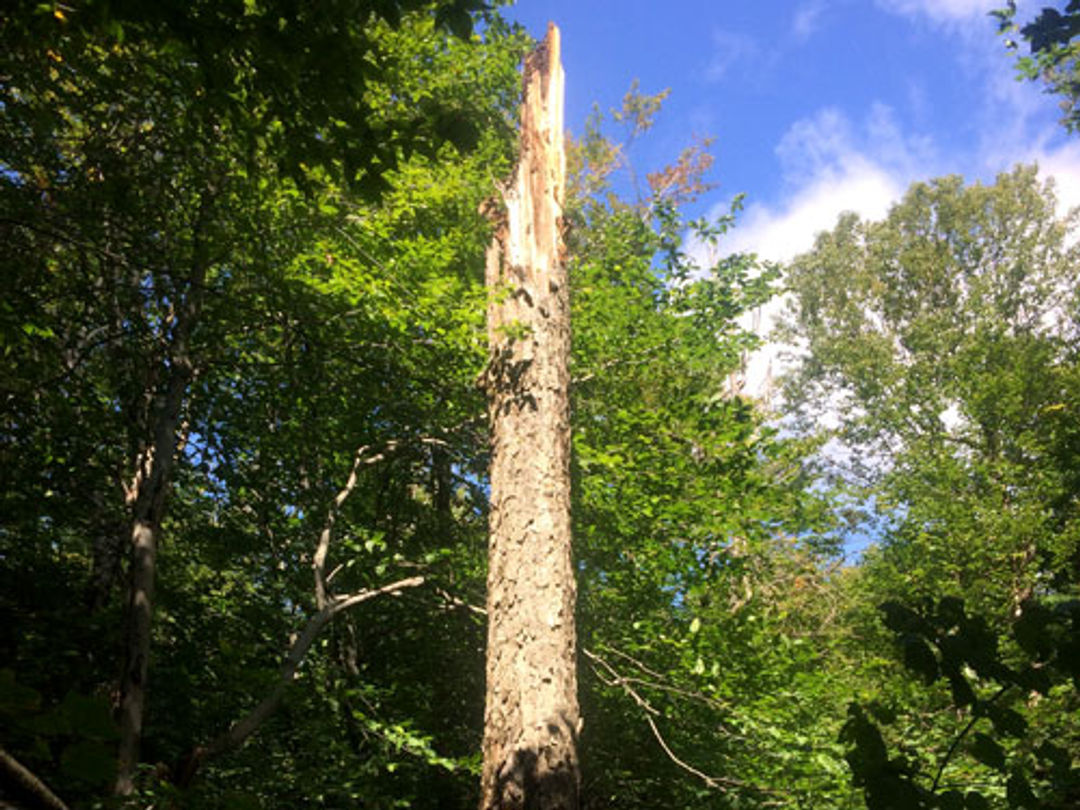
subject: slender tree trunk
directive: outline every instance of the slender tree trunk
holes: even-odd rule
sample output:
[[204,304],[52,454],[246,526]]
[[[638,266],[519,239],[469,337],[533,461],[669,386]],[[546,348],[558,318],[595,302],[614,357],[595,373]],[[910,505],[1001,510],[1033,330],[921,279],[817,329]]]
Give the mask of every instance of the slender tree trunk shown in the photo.
[[200,313],[206,270],[204,261],[198,261],[187,291],[177,306],[169,354],[165,389],[158,394],[153,413],[149,439],[136,460],[136,472],[126,495],[132,511],[130,529],[131,557],[125,636],[125,657],[120,686],[117,776],[113,793],[124,796],[133,793],[144,719],[158,542],[178,445],[178,432],[185,396],[195,372],[189,338]]
[[565,162],[563,147],[563,81],[558,30],[552,24],[543,43],[525,60],[520,155],[512,184],[503,191],[505,206],[487,259],[489,362],[483,382],[488,394],[492,436],[490,541],[489,547],[487,683],[482,784],[482,810],[577,810],[580,778],[576,742],[580,722],[577,697],[574,607],[576,592],[571,556],[568,367],[570,334],[568,285],[561,239]]

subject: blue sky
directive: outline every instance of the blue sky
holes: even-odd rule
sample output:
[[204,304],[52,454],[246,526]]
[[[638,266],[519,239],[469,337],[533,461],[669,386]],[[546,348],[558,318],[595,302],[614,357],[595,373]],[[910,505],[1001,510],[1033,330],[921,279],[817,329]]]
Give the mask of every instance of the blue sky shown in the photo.
[[[635,77],[647,93],[670,87],[671,95],[652,135],[631,155],[639,173],[673,158],[694,134],[715,136],[717,189],[701,202],[701,211],[721,212],[735,192],[747,192],[747,207],[728,248],[755,251],[767,258],[786,259],[811,246],[815,232],[831,227],[840,211],[851,210],[880,218],[912,181],[950,173],[986,180],[1017,162],[1035,161],[1057,180],[1063,204],[1080,204],[1080,136],[1069,136],[1058,124],[1057,101],[1035,84],[1014,82],[1013,58],[1004,48],[988,11],[1001,3],[992,0],[710,0],[519,0],[506,14],[540,37],[550,19],[561,27],[567,84],[566,123],[578,134],[594,101],[605,109],[617,104]],[[1031,17],[1039,3],[1021,4],[1021,18]]]

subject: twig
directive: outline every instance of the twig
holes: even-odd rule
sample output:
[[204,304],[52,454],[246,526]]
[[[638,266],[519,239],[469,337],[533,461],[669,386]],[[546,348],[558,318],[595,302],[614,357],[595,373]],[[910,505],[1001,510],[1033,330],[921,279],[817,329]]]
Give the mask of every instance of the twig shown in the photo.
[[330,546],[333,528],[340,510],[357,485],[361,466],[370,466],[384,459],[387,453],[391,452],[399,445],[395,439],[385,444],[379,452],[369,456],[370,446],[366,445],[359,447],[355,453],[353,463],[346,484],[337,494],[329,507],[312,562],[317,610],[323,611],[330,603],[332,598],[328,595],[327,585],[330,578],[325,575],[325,566]]
[[653,670],[637,659],[630,655],[616,648],[609,646],[605,646],[605,651],[608,651],[628,661],[643,671],[656,678],[663,679],[664,675]]
[[443,588],[436,586],[434,589],[435,593],[441,597],[452,606],[466,610],[476,615],[487,617],[487,613],[486,609],[466,602]]
[[[946,766],[953,755],[966,735],[982,717],[973,710],[971,719],[961,731],[959,735],[955,738],[947,751],[940,764],[931,787],[931,793],[934,793],[937,789]],[[998,700],[1001,696],[1011,688],[1012,684],[1004,684],[992,697],[985,701],[985,705],[991,704]]]

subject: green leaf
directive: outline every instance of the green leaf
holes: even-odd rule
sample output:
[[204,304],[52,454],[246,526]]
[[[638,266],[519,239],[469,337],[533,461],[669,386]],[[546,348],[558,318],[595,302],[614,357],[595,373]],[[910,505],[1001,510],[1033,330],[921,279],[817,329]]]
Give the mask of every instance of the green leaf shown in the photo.
[[470,152],[477,148],[480,138],[480,132],[472,120],[464,113],[457,111],[448,111],[439,116],[435,123],[435,130],[439,137],[450,142],[461,152]]
[[841,739],[850,743],[853,747],[847,758],[853,769],[860,779],[865,779],[884,768],[888,759],[885,744],[879,730],[867,720],[861,709],[855,704],[850,704],[848,711],[848,719],[841,732]]
[[0,669],[0,713],[11,715],[27,713],[37,711],[41,703],[41,695],[34,689],[17,683],[14,671],[8,668]]
[[1006,795],[1010,808],[1024,808],[1028,810],[1038,810],[1041,806],[1034,794],[1026,778],[1018,771],[1014,771],[1006,782]]
[[949,674],[949,681],[955,706],[959,708],[970,705],[974,705],[976,701],[976,696],[970,685],[965,677],[958,673]]
[[938,618],[943,627],[956,626],[962,624],[966,616],[963,600],[957,597],[950,596],[946,596],[939,601],[937,607]]
[[1045,668],[1039,668],[1028,666],[1016,674],[1016,682],[1029,691],[1036,691],[1043,695],[1048,695],[1053,685],[1049,674]]
[[262,804],[257,794],[253,793],[234,790],[230,790],[225,792],[222,796],[222,806],[234,810],[261,810]]
[[897,719],[897,714],[895,709],[878,701],[874,701],[867,705],[867,709],[874,718],[880,723],[887,725],[894,723]]
[[1031,600],[1027,600],[1022,607],[1021,615],[1013,625],[1013,632],[1017,642],[1027,653],[1040,659],[1044,659],[1052,653],[1054,645],[1052,636],[1049,630],[1053,616],[1052,612],[1040,604]]
[[926,634],[928,628],[925,620],[914,611],[899,602],[890,600],[881,605],[880,609],[884,615],[884,623],[889,629],[898,634]]
[[1050,742],[1043,742],[1035,750],[1036,755],[1042,762],[1048,762],[1056,778],[1064,778],[1069,772],[1071,760],[1071,756],[1068,751]]
[[987,735],[982,733],[976,733],[973,737],[970,747],[971,754],[981,763],[997,770],[1004,771],[1006,762],[1004,751],[997,742]]
[[112,714],[106,698],[100,697],[89,697],[73,692],[68,692],[59,708],[73,734],[104,742],[118,739],[118,732],[112,719]]
[[918,636],[909,634],[903,638],[903,658],[905,666],[921,675],[926,684],[931,684],[936,680],[939,674],[938,662],[932,650],[925,640]]
[[463,40],[467,40],[472,36],[473,23],[471,15],[459,2],[453,2],[440,7],[436,15],[436,21],[438,25],[448,28],[454,35]]
[[997,733],[1004,736],[1011,736],[1017,738],[1023,738],[1027,731],[1027,720],[1015,710],[991,705],[987,709],[987,713]]
[[965,810],[965,801],[963,793],[955,790],[951,790],[943,793],[938,797],[938,807],[942,810]]

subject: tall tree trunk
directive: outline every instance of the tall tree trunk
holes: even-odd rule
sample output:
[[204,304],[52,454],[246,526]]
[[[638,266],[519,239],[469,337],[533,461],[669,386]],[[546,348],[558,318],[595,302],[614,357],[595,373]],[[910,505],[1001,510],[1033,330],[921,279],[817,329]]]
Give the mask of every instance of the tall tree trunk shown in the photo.
[[576,591],[571,555],[568,368],[570,337],[568,284],[561,239],[565,165],[563,146],[563,77],[558,29],[551,25],[543,43],[525,60],[519,162],[511,185],[502,191],[505,204],[487,259],[489,362],[483,382],[488,395],[492,437],[490,536],[489,546],[487,683],[482,784],[482,810],[575,810],[579,805],[579,767],[575,744],[580,721],[577,697],[574,611]]
[[178,432],[185,396],[195,371],[189,339],[200,312],[206,273],[205,261],[198,260],[186,293],[176,307],[164,390],[157,394],[147,442],[138,454],[135,473],[127,492],[127,500],[131,509],[130,540],[131,546],[130,573],[125,634],[125,657],[120,686],[117,776],[113,793],[124,796],[133,793],[144,719],[158,542],[178,446]]

